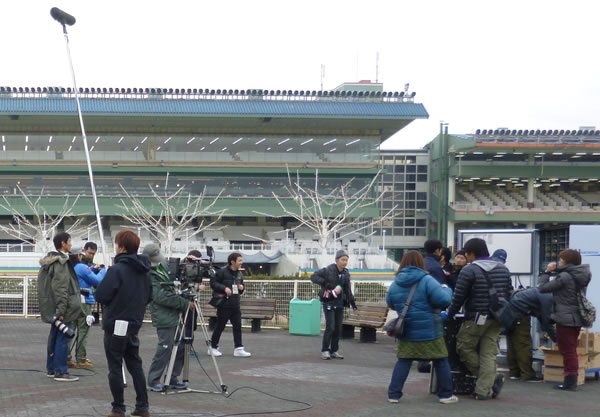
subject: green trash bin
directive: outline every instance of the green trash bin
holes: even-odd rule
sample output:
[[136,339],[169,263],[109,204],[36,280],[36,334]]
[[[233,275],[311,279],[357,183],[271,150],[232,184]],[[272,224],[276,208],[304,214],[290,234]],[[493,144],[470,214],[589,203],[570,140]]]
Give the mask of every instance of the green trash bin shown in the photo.
[[309,301],[294,298],[290,301],[289,312],[289,333],[299,335],[310,335],[319,336],[320,334],[321,322],[321,304],[319,300],[313,299]]

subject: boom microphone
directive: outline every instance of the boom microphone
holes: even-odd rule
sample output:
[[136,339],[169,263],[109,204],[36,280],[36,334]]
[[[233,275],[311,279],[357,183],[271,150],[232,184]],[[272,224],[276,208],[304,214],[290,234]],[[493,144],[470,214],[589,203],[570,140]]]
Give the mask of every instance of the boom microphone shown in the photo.
[[57,21],[63,25],[67,25],[71,26],[75,24],[76,23],[76,19],[71,15],[67,13],[56,7],[53,7],[50,11],[51,16]]

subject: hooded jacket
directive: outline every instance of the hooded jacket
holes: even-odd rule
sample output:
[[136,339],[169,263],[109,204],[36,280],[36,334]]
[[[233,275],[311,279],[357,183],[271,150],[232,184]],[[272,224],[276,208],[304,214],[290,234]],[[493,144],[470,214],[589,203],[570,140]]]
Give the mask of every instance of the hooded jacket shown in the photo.
[[484,257],[476,260],[471,264],[465,266],[461,270],[456,284],[452,302],[448,310],[448,316],[453,317],[460,309],[464,304],[465,316],[466,319],[473,319],[477,313],[485,314],[489,314],[489,287],[482,268],[487,272],[492,284],[496,290],[498,294],[508,300],[511,292],[512,284],[509,271],[505,265],[490,258]]
[[43,322],[50,322],[55,314],[59,316],[63,316],[63,321],[67,323],[71,322],[83,316],[83,312],[81,307],[80,290],[77,276],[69,260],[68,256],[56,251],[52,251],[40,260],[40,269],[38,275],[38,293],[41,318]]
[[103,305],[103,329],[108,332],[113,332],[115,319],[129,322],[128,333],[135,334],[142,325],[146,306],[152,299],[152,287],[149,273],[150,267],[150,262],[147,256],[134,254],[119,254],[115,257],[114,265],[109,268],[104,278],[97,288],[95,295],[97,301]]
[[443,336],[443,325],[440,311],[450,304],[452,297],[452,292],[449,288],[441,286],[436,279],[429,275],[424,270],[414,266],[409,266],[401,269],[389,289],[386,300],[389,307],[401,314],[410,292],[413,284],[418,283],[405,318],[404,331],[401,341],[426,341],[438,339]]
[[152,283],[152,301],[150,305],[150,310],[152,318],[152,322],[153,326],[159,328],[174,327],[178,325],[179,321],[179,314],[185,312],[188,308],[190,304],[190,300],[176,294],[173,286],[161,286],[161,283],[171,283],[172,281],[169,277],[164,261],[158,265],[151,267],[150,272]]
[[578,265],[568,264],[567,265],[559,266],[553,274],[544,273],[540,275],[538,282],[538,289],[543,293],[552,293],[553,297],[553,311],[550,317],[557,323],[564,326],[578,327],[583,325],[579,309],[577,295],[577,291],[581,288],[585,292],[591,279],[591,274],[589,265],[585,264]]

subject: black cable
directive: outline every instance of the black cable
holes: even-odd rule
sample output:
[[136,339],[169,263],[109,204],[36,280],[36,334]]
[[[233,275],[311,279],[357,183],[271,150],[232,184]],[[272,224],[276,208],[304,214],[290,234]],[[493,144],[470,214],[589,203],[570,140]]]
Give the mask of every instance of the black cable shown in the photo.
[[268,414],[280,414],[293,412],[304,411],[313,408],[312,404],[302,401],[298,400],[294,400],[282,397],[277,396],[269,393],[252,387],[247,386],[243,386],[237,388],[229,394],[223,394],[225,398],[229,398],[235,393],[240,390],[244,389],[248,389],[253,390],[273,398],[288,402],[300,404],[304,405],[307,407],[292,410],[276,411],[260,411],[219,415],[219,417],[241,416],[245,415]]
[[[47,373],[48,372],[37,369],[27,369],[7,368],[0,368],[0,371],[4,371],[25,372],[35,372],[47,374]],[[91,369],[77,368],[79,370],[90,372],[90,374],[83,374],[85,375],[77,374],[72,374],[71,372],[71,375],[79,377],[87,377],[97,375],[95,371]]]

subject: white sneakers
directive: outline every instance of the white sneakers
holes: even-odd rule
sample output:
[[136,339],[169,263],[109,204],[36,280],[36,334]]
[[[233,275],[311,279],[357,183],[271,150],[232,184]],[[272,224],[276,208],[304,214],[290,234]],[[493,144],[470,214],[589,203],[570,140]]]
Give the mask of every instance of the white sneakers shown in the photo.
[[208,350],[207,354],[210,356],[213,356],[218,357],[222,356],[222,353],[216,348],[209,347]]
[[[244,347],[240,347],[235,349],[232,356],[236,357],[250,357],[252,353],[245,351]],[[218,348],[215,348],[209,347],[207,353],[208,355],[212,355],[213,356],[218,357],[222,356],[222,352],[220,352]]]
[[233,356],[236,357],[250,357],[251,355],[252,354],[246,351],[245,351],[244,347],[239,347],[234,349]]
[[453,395],[447,398],[440,398],[439,401],[440,403],[445,404],[450,404],[457,403],[459,400],[457,396]]

